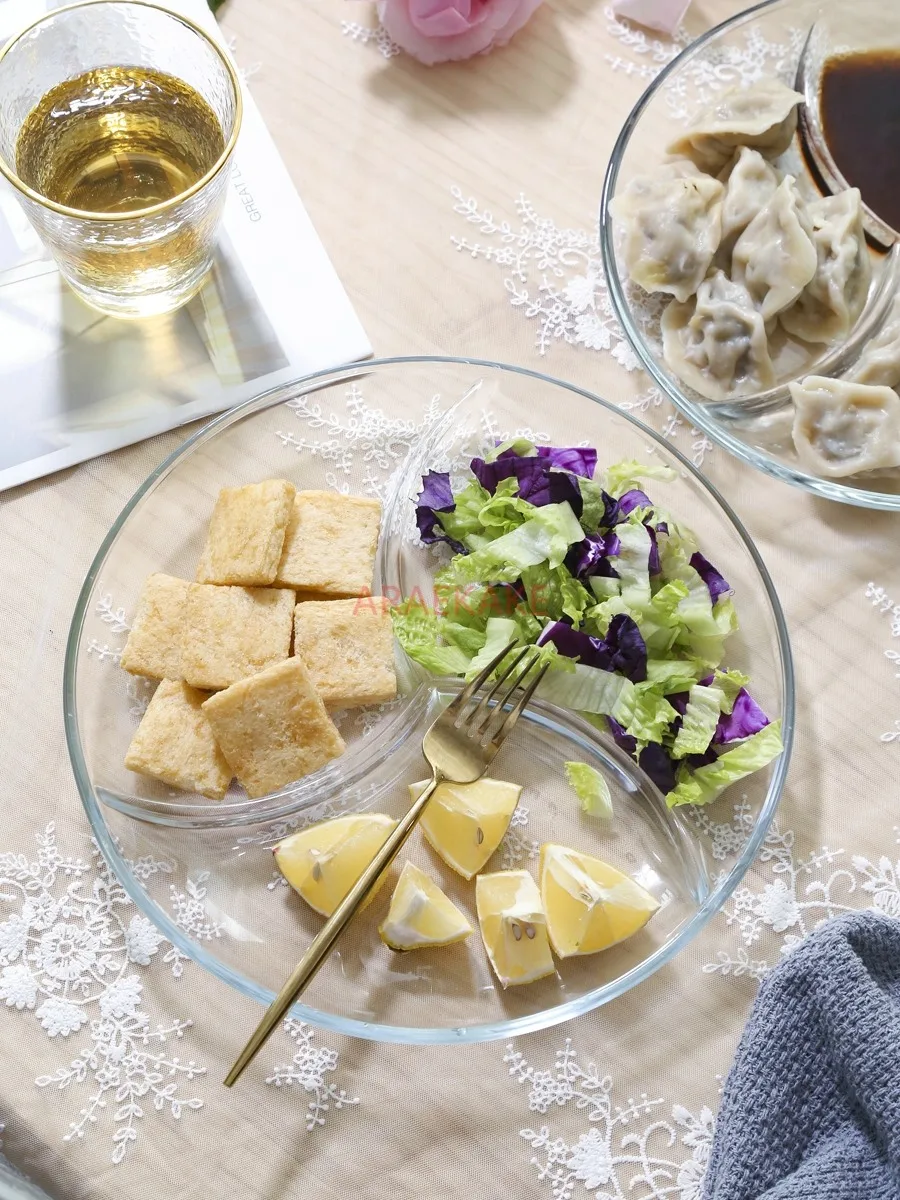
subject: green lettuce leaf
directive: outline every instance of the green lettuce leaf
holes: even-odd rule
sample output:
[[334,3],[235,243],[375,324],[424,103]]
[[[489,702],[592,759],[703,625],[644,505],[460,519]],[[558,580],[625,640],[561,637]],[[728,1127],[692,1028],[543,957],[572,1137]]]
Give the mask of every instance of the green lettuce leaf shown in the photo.
[[475,583],[487,580],[494,582],[515,582],[526,568],[547,562],[552,569],[562,563],[570,544],[582,540],[583,531],[570,505],[564,502],[536,508],[529,506],[534,514],[516,528],[500,536],[468,555],[457,555],[439,574],[441,585]]
[[615,558],[615,567],[620,578],[621,598],[630,608],[649,606],[651,594],[649,571],[650,536],[646,527],[639,523],[623,523],[615,528],[621,544],[619,555]]
[[592,596],[577,579],[573,577],[563,565],[551,569],[545,563],[537,566],[523,570],[521,578],[526,591],[531,609],[544,624],[548,620],[556,621],[567,615],[577,626],[581,623],[584,610],[593,603]]
[[702,754],[708,749],[715,733],[725,699],[724,693],[717,687],[696,684],[690,688],[688,702],[681,727],[672,746],[672,757],[679,759],[691,754]]
[[398,641],[409,657],[434,673],[441,675],[460,675],[464,673],[471,657],[457,646],[441,643],[443,619],[432,609],[417,601],[408,601],[391,609],[393,629]]
[[484,454],[484,461],[493,462],[503,453],[510,450],[516,455],[523,457],[533,457],[536,453],[536,445],[528,439],[523,437],[516,437],[500,443]]
[[666,800],[669,808],[686,804],[703,805],[713,802],[726,788],[766,766],[782,753],[781,722],[775,721],[719,757],[715,763],[699,767],[691,772],[683,765],[679,768],[677,787],[667,795]]
[[599,601],[603,601],[619,595],[621,586],[619,579],[602,576],[591,576],[589,580],[591,590],[595,598]]
[[466,678],[475,678],[487,665],[505,646],[520,641],[520,632],[517,623],[511,618],[490,617],[486,623],[485,634],[483,645],[469,664],[466,670]]
[[577,663],[572,672],[549,672],[540,685],[537,694],[544,700],[577,711],[611,716],[622,724],[633,709],[635,685],[626,677]]
[[456,505],[452,512],[437,514],[441,526],[449,536],[469,547],[473,547],[485,540],[480,514],[485,505],[491,498],[489,493],[474,479],[458,492],[454,493]]
[[677,716],[677,712],[667,699],[646,682],[635,686],[629,705],[623,701],[619,706],[619,715],[613,713],[614,718],[624,725],[627,733],[636,738],[640,750],[651,742],[662,743],[664,733]]
[[624,460],[609,467],[603,476],[605,490],[616,499],[632,488],[639,488],[642,481],[647,480],[672,481],[676,476],[673,469],[661,464],[643,464],[635,460]]
[[750,677],[737,670],[730,670],[726,671],[716,670],[714,674],[714,686],[720,689],[724,695],[724,700],[721,711],[726,714],[731,714],[737,696],[740,690],[750,684]]
[[612,798],[609,786],[602,774],[596,768],[581,762],[572,761],[564,763],[566,778],[580,800],[582,811],[589,815],[611,819],[613,815]]
[[605,512],[606,506],[602,495],[603,489],[598,481],[579,478],[579,488],[582,496],[583,504],[581,523],[585,531],[593,533],[599,529]]

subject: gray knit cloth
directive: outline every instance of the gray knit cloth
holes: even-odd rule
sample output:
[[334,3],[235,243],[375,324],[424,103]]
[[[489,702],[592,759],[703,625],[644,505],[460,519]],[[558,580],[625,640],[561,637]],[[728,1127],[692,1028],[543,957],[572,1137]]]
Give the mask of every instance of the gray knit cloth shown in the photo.
[[705,1200],[898,1200],[900,1196],[900,922],[870,912],[841,917],[828,922],[788,956],[763,982],[726,1084],[705,1184]]

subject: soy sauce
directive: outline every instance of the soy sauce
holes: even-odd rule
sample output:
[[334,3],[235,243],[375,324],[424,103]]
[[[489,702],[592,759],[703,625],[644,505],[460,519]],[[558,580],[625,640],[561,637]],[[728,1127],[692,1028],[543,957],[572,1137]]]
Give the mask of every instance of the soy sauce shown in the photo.
[[900,51],[880,50],[847,54],[833,58],[826,63],[821,84],[820,108],[825,138],[836,166],[850,185],[860,189],[864,203],[894,230],[900,230]]

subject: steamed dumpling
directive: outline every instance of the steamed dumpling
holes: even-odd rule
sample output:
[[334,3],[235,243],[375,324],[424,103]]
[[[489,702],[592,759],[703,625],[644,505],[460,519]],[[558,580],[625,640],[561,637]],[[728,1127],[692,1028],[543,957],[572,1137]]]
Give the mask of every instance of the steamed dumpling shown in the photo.
[[878,335],[868,343],[858,361],[846,377],[848,380],[870,385],[880,385],[894,388],[900,386],[900,295],[894,301],[887,319]]
[[818,265],[818,256],[812,237],[812,230],[804,213],[794,179],[788,175],[777,188],[769,201],[742,233],[735,244],[732,261],[732,279],[745,285],[766,322],[790,306],[815,276]]
[[723,201],[722,222],[722,238],[719,250],[719,260],[730,257],[735,241],[773,196],[781,181],[781,176],[759,152],[747,147],[741,147],[719,175],[719,180],[726,185]]
[[622,229],[621,249],[630,278],[647,292],[669,293],[684,301],[694,294],[707,273],[720,241],[723,184],[705,175],[688,178],[663,176],[638,177],[611,203],[611,213]]
[[860,193],[858,189],[850,189],[838,194],[811,202],[807,207],[818,262],[816,273],[795,304],[781,314],[780,321],[788,332],[809,342],[835,343],[846,338],[864,307],[871,279],[871,263],[864,236]]
[[710,107],[702,111],[684,134],[668,147],[668,153],[690,157],[701,169],[716,173],[726,164],[738,146],[752,147],[770,159],[776,158],[789,147],[797,125],[797,107],[804,97],[775,79],[760,81],[746,88],[737,87],[722,93]]
[[653,178],[658,179],[664,178],[677,179],[694,178],[705,175],[691,159],[684,157],[665,160],[654,170]]
[[829,478],[842,478],[865,472],[900,466],[900,396],[890,388],[862,384],[819,376],[810,376],[800,382],[789,385],[795,408],[793,439],[800,464],[811,472]]
[[695,302],[685,303],[674,301],[663,312],[662,323],[664,359],[674,373],[685,383],[707,399],[718,400],[765,391],[776,383],[769,353],[764,321],[744,286],[729,280],[723,271],[718,271],[700,285]]

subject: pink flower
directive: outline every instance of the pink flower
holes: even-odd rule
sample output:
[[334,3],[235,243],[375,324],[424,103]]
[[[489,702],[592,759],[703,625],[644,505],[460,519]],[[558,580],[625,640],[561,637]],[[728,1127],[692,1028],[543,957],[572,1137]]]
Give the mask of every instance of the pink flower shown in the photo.
[[506,44],[517,31],[522,28],[540,4],[542,0],[378,0],[377,7],[380,20],[390,38],[405,51],[428,65],[446,61],[464,59]]

